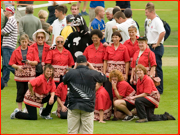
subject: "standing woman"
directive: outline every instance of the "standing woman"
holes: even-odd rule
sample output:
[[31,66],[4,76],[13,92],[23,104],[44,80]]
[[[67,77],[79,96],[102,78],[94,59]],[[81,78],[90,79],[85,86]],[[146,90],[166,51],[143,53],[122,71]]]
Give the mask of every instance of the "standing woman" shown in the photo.
[[86,48],[83,54],[85,56],[86,56],[88,62],[92,64],[94,68],[101,72],[103,72],[104,54],[105,56],[105,48],[101,42],[100,42],[103,36],[102,32],[100,30],[96,29],[94,30],[92,30],[91,33],[91,38],[93,42],[94,43],[87,47]]
[[15,74],[14,78],[16,82],[17,90],[17,94],[16,101],[18,105],[18,110],[21,111],[22,111],[22,102],[25,94],[28,89],[28,81],[35,78],[36,74],[35,70],[35,66],[38,64],[39,58],[38,60],[38,55],[33,48],[32,48],[28,46],[29,40],[29,38],[27,34],[25,34],[20,37],[20,41],[21,45],[14,51],[13,52],[9,62],[9,65],[13,67],[15,70]]
[[60,76],[64,76],[65,71],[66,73],[66,68],[70,68],[74,65],[74,61],[72,56],[70,52],[69,50],[68,52],[68,50],[64,48],[64,38],[63,36],[60,36],[56,37],[56,48],[53,50],[49,51],[49,53],[47,55],[45,62],[47,64],[52,64],[52,66],[53,66],[55,70],[54,75],[54,80],[56,84],[57,87],[59,83],[63,81],[61,79],[60,81]]
[[148,75],[151,77],[154,77],[155,75],[155,69],[157,64],[156,63],[155,55],[154,52],[153,52],[148,48],[147,47],[147,38],[145,37],[140,37],[136,40],[138,40],[138,43],[140,50],[139,50],[134,53],[131,65],[132,69],[130,83],[136,85],[137,80],[137,76],[135,76],[134,69],[135,71],[135,66],[139,64],[141,64],[146,67],[148,71]]
[[45,65],[45,61],[47,54],[49,51],[50,46],[47,44],[45,43],[47,42],[49,38],[49,34],[48,34],[42,29],[37,30],[36,32],[34,32],[33,36],[33,40],[36,42],[30,46],[30,47],[34,48],[36,53],[38,54],[40,63],[38,63],[38,65],[36,67],[36,76],[38,76],[42,74],[43,72],[43,66]]
[[135,71],[138,77],[137,86],[137,95],[135,96],[129,97],[129,99],[134,100],[135,98],[135,104],[138,116],[139,116],[139,120],[135,121],[138,123],[146,122],[151,121],[158,121],[171,120],[175,120],[175,118],[173,116],[166,112],[163,114],[159,115],[155,115],[154,113],[154,109],[158,107],[160,99],[160,95],[157,89],[154,84],[153,80],[147,75],[147,70],[143,65],[139,64],[138,64],[135,69]]
[[[17,118],[20,119],[33,120],[37,120],[37,111],[36,107],[37,107],[40,108],[40,112],[40,116],[45,119],[52,119],[52,117],[50,117],[50,113],[55,102],[57,98],[55,95],[56,87],[53,79],[54,73],[54,69],[52,65],[48,64],[44,67],[44,73],[41,75],[29,81],[28,84],[29,89],[26,93],[24,97],[24,102],[26,106],[28,113],[24,113],[15,108],[14,112],[11,115],[11,119]],[[46,108],[41,108],[42,104],[46,103],[47,102]]]

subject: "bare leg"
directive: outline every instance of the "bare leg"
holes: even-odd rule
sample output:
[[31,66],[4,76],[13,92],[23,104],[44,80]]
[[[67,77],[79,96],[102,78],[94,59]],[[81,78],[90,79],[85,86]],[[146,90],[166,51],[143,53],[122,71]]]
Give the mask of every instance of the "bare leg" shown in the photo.
[[17,105],[18,103],[18,109],[21,110],[22,110],[22,102],[18,102]]
[[120,110],[127,114],[127,115],[132,116],[132,112],[128,110],[128,108],[126,106],[126,102],[123,100],[118,100],[114,101],[114,106],[118,108]]
[[82,11],[85,12],[86,11],[86,7],[88,3],[88,1],[84,1],[84,3]]

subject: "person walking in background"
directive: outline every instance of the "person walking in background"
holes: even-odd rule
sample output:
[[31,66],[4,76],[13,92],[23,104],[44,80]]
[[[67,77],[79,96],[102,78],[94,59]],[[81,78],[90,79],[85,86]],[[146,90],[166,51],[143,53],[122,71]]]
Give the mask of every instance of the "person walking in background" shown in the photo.
[[52,6],[48,6],[48,9],[49,13],[48,18],[46,22],[50,24],[51,25],[53,24],[51,23],[55,22],[53,21],[57,19],[55,15],[55,8],[59,5],[57,5],[56,1],[48,1],[51,5],[52,3]]
[[97,82],[102,83],[106,81],[107,80],[106,76],[102,73],[95,70],[93,66],[89,63],[87,63],[86,57],[83,55],[79,55],[76,60],[77,64],[75,68],[68,71],[63,78],[63,81],[65,85],[66,83],[70,91],[69,92],[69,97],[68,118],[68,134],[79,134],[77,133],[86,134],[93,134],[93,127],[95,100],[95,86]]
[[147,18],[151,20],[151,22],[147,27],[147,34],[146,34],[148,41],[149,48],[155,53],[157,65],[157,69],[156,67],[158,77],[160,77],[161,81],[159,86],[157,86],[157,88],[160,94],[163,94],[163,78],[162,61],[162,57],[164,53],[164,46],[163,46],[165,31],[164,26],[162,22],[159,17],[156,16],[154,4],[152,3],[147,3],[145,9],[145,14]]
[[[81,13],[78,14],[84,16],[89,15],[86,11],[86,6],[87,8],[88,1],[83,1],[84,2],[83,9],[82,8]],[[82,1],[79,1],[77,2],[77,6],[80,10],[80,6]]]
[[127,8],[131,8],[130,1],[116,1],[116,6],[119,6],[120,7],[122,12],[125,12],[123,11]]
[[1,35],[3,35],[3,37],[2,42],[3,40],[2,47],[2,64],[3,68],[2,72],[3,78],[5,85],[6,87],[9,80],[10,74],[10,70],[14,75],[15,69],[8,65],[8,64],[11,56],[16,47],[17,41],[18,32],[17,27],[17,23],[15,19],[14,14],[15,12],[13,7],[7,7],[4,13],[4,14],[8,19],[8,20],[4,28],[2,29],[1,30]]

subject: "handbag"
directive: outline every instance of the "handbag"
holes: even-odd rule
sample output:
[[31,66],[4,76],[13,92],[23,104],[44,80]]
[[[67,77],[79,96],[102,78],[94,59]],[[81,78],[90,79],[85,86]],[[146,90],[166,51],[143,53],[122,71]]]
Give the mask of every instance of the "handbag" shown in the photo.
[[[157,72],[155,68],[155,77],[150,78],[153,80],[153,81],[156,87],[160,85],[160,83],[161,79],[157,76]],[[148,54],[148,59],[149,67],[151,67],[150,64],[149,56],[150,54],[150,50]]]

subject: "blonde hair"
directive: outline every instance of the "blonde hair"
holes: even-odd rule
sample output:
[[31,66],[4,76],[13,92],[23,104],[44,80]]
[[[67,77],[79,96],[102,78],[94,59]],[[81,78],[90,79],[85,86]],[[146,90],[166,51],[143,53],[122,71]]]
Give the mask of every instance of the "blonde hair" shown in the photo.
[[124,79],[123,75],[119,70],[115,69],[111,71],[109,75],[109,81],[111,82],[113,77],[117,77],[118,78],[118,82],[125,80]]
[[145,10],[148,10],[150,12],[155,12],[155,7],[153,3],[152,2],[148,2],[146,5]]
[[139,65],[136,65],[135,69],[135,73],[137,73],[137,70],[138,68],[142,70],[146,76],[147,74],[147,69],[141,64],[137,64]]
[[23,34],[22,36],[21,34],[20,41],[23,40],[28,40],[29,42],[29,36],[27,34]]
[[57,41],[58,38],[62,38],[64,42],[64,37],[62,36],[57,36],[55,41]]
[[41,19],[46,19],[48,16],[48,12],[44,10],[40,10],[38,13],[38,17]]

